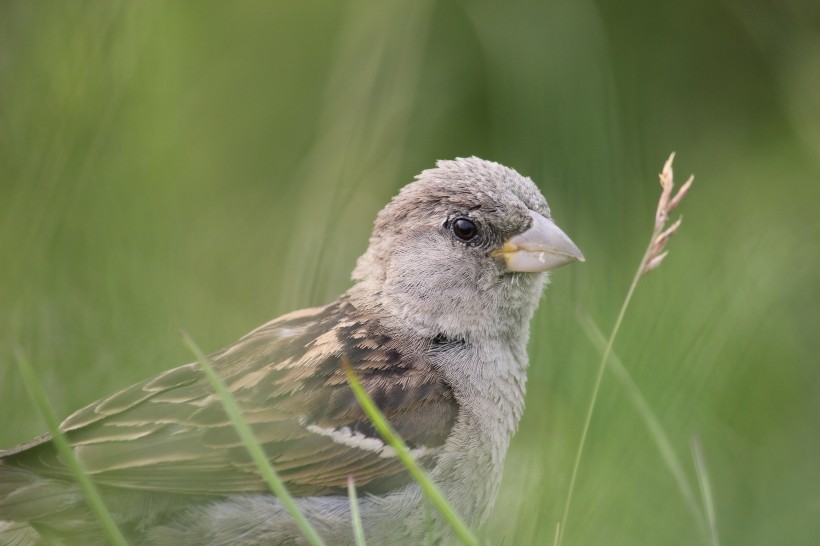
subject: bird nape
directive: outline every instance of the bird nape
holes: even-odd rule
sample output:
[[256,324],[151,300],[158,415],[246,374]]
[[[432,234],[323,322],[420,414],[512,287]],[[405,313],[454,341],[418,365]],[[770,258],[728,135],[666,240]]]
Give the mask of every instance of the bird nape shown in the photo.
[[[354,544],[347,485],[352,476],[359,491],[361,520],[368,543],[384,544],[450,540],[450,528],[437,516],[428,514],[421,490],[360,408],[346,380],[342,362],[349,362],[364,388],[469,526],[477,527],[489,516],[498,489],[505,452],[523,411],[529,325],[550,269],[584,258],[580,251],[553,221],[546,200],[531,180],[502,165],[473,157],[439,162],[436,168],[422,172],[378,214],[368,247],[353,272],[354,285],[336,300],[322,307],[297,311],[271,321],[208,358],[236,399],[261,446],[303,512],[328,544]],[[198,364],[188,364],[165,372],[91,404],[70,416],[60,425],[76,457],[100,489],[105,504],[133,545],[301,544],[304,540],[293,520],[266,485]],[[47,536],[69,544],[103,544],[107,539],[50,438],[46,435],[0,454],[0,544],[41,544]]]

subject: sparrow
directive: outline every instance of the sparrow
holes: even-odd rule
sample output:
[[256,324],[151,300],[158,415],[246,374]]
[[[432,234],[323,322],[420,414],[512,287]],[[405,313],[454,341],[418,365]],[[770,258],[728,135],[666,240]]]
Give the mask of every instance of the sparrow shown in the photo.
[[[529,326],[551,269],[585,258],[553,220],[545,198],[531,180],[498,163],[471,157],[439,162],[402,189],[377,216],[367,249],[352,272],[353,286],[331,304],[289,313],[261,326],[208,358],[238,402],[268,458],[310,522],[328,544],[354,544],[346,481],[352,476],[358,491],[361,517],[368,544],[446,543],[453,540],[447,525],[427,504],[419,487],[358,405],[342,366],[351,366],[362,385],[469,527],[476,528],[489,516],[499,487],[505,455],[524,408]],[[105,503],[131,544],[148,546],[305,544],[304,538],[278,499],[270,492],[197,363],[174,368],[78,410],[60,425],[74,453],[100,490]],[[0,544],[41,544],[48,535],[69,544],[100,545],[107,540],[47,434],[0,453]]]

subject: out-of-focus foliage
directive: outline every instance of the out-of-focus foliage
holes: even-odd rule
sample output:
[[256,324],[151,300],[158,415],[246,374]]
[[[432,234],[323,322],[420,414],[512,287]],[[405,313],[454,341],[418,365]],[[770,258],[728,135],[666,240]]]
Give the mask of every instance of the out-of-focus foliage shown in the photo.
[[[365,249],[372,219],[397,189],[437,159],[473,154],[505,163],[532,177],[544,190],[557,221],[585,252],[588,262],[558,270],[533,324],[527,412],[511,448],[499,503],[484,533],[490,544],[549,544],[561,511],[598,356],[579,323],[578,309],[608,331],[651,231],[660,165],[674,149],[679,180],[694,171],[697,182],[681,208],[686,219],[663,266],[643,280],[615,348],[695,478],[688,442],[698,435],[711,479],[722,544],[814,544],[820,534],[820,281],[820,3],[804,0],[655,2],[551,1],[278,2],[18,1],[0,3],[0,444],[9,446],[44,431],[22,387],[12,351],[21,346],[44,378],[53,406],[61,416],[120,387],[190,359],[176,333],[184,327],[208,350],[216,350],[276,314],[330,300],[347,288],[355,259]],[[704,540],[622,385],[607,375],[591,431],[563,544],[700,544]]]

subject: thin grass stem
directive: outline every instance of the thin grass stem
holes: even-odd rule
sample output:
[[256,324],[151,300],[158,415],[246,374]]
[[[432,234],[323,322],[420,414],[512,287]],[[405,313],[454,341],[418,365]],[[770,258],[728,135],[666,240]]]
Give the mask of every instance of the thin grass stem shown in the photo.
[[401,461],[421,488],[425,495],[433,504],[446,520],[457,536],[463,543],[473,546],[477,546],[478,540],[456,512],[435,484],[418,465],[406,445],[386,419],[362,386],[349,363],[345,361],[345,370],[349,384],[360,405],[387,444],[393,448]]
[[639,267],[630,285],[629,289],[620,309],[611,334],[607,342],[597,369],[592,393],[585,417],[578,448],[575,457],[570,477],[568,491],[561,520],[556,532],[555,545],[560,546],[566,529],[581,460],[583,455],[592,418],[600,389],[605,368],[613,347],[614,341],[620,329],[625,314],[642,274],[650,249],[647,249]]
[[643,276],[659,266],[667,254],[664,250],[671,236],[675,234],[681,224],[680,219],[667,229],[666,225],[671,212],[681,201],[691,187],[692,177],[681,187],[677,194],[673,195],[674,186],[672,164],[675,155],[673,152],[665,163],[659,176],[662,190],[658,203],[652,235],[630,285],[602,354],[597,370],[592,393],[585,417],[578,448],[574,460],[569,482],[568,491],[560,523],[557,527],[554,545],[560,546],[566,529],[579,470],[585,447],[592,418],[597,401],[604,372],[627,310],[640,280]]
[[183,341],[194,356],[221,402],[239,436],[269,487],[286,509],[310,544],[314,546],[324,546],[324,542],[307,519],[301,512],[279,476],[268,460],[264,451],[244,417],[238,404],[230,391],[216,373],[199,347],[185,331],[181,333]]
[[[673,477],[687,506],[705,537],[709,535],[703,512],[697,501],[696,495],[684,470],[682,462],[677,455],[667,434],[648,402],[616,353],[612,351],[608,365],[610,369],[626,390],[639,415],[643,418],[652,438],[663,460]],[[590,316],[584,313],[579,313],[579,320],[592,343],[602,351],[605,347],[606,339],[598,326]]]
[[45,392],[39,379],[22,351],[18,347],[16,354],[18,365],[26,388],[32,400],[41,413],[52,436],[52,440],[61,457],[81,488],[91,510],[99,520],[103,530],[109,541],[116,546],[128,546],[127,541],[117,525],[113,517],[106,507],[95,485],[76,457],[72,448],[61,431],[59,423],[47,400]]
[[694,436],[691,441],[691,447],[702,500],[708,524],[710,541],[712,546],[720,546],[719,535],[718,536],[716,517],[712,492],[704,457],[699,439]]
[[351,514],[351,518],[355,542],[356,546],[366,546],[364,531],[360,514],[357,495],[354,478],[350,475],[348,478],[348,492]]

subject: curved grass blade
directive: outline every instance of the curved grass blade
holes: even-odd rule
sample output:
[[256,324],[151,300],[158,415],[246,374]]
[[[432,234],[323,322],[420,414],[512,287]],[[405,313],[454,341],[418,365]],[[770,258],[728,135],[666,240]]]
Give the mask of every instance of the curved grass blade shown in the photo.
[[478,544],[477,538],[461,519],[435,484],[417,464],[406,445],[386,419],[364,389],[355,374],[348,360],[344,358],[343,363],[348,381],[359,403],[382,437],[395,451],[401,461],[421,488],[425,495],[439,511],[462,542],[469,545],[474,546]]
[[366,546],[365,537],[359,510],[357,494],[354,480],[352,476],[348,476],[348,494],[351,512],[351,517],[354,534],[354,537],[356,546]]
[[224,408],[239,436],[271,490],[282,503],[310,544],[314,546],[324,546],[324,542],[299,509],[293,498],[289,493],[275,470],[269,462],[262,448],[244,417],[242,412],[232,394],[215,372],[200,348],[186,332],[182,332],[182,337],[185,344],[195,357],[215,392],[219,397]]
[[626,313],[639,282],[644,275],[657,268],[668,254],[666,247],[670,239],[678,230],[681,224],[680,218],[670,226],[666,226],[671,213],[680,203],[694,183],[691,175],[675,194],[672,164],[675,156],[674,151],[666,161],[659,176],[662,191],[657,206],[654,225],[650,240],[623,301],[599,362],[588,407],[582,428],[578,447],[570,476],[568,490],[561,519],[556,529],[554,545],[560,546],[566,529],[572,503],[575,486],[591,423],[600,390],[605,369]]
[[709,529],[709,535],[712,546],[720,546],[714,503],[710,482],[701,445],[698,437],[694,436],[691,441],[692,452],[704,509]]
[[17,360],[25,386],[32,400],[41,413],[52,436],[52,440],[60,455],[81,488],[90,508],[100,522],[103,530],[111,544],[118,546],[128,546],[128,543],[104,503],[96,487],[76,457],[73,450],[60,430],[59,422],[48,403],[46,395],[41,383],[21,349],[16,349]]
[[[662,425],[644,396],[616,353],[611,351],[608,363],[609,368],[627,391],[633,404],[644,421],[655,444],[666,466],[672,475],[686,503],[702,532],[707,535],[705,518],[703,512],[699,506],[694,492],[684,470],[683,465]],[[579,313],[580,322],[590,340],[602,353],[605,349],[607,341],[603,333],[591,317],[586,314]]]

